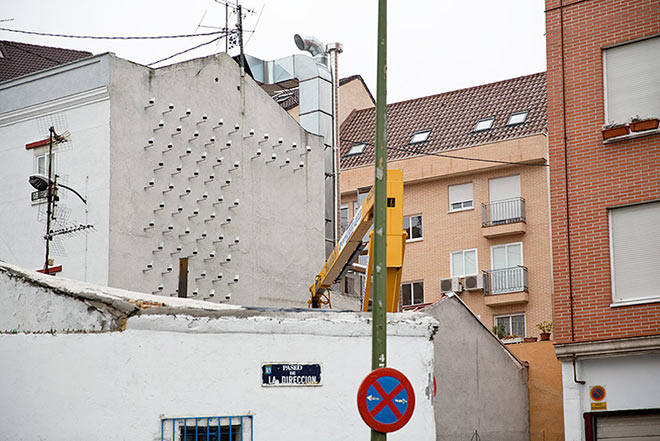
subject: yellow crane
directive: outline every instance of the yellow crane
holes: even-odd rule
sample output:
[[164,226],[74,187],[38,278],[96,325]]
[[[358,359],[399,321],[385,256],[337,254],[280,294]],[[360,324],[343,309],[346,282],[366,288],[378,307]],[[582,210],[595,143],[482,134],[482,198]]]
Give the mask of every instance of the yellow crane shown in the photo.
[[[308,302],[309,308],[320,308],[325,304],[331,307],[329,292],[331,286],[342,278],[357,258],[365,246],[362,240],[373,224],[374,206],[374,189],[372,188],[356,212],[352,221],[343,234],[310,287],[310,298]],[[387,283],[387,300],[386,311],[391,312],[397,312],[399,308],[399,302],[401,277],[407,233],[403,229],[403,178],[401,170],[387,170],[387,255],[386,259]],[[363,312],[368,310],[371,285],[373,261],[373,232],[371,230],[368,250],[369,260],[366,278],[366,285],[362,308]]]

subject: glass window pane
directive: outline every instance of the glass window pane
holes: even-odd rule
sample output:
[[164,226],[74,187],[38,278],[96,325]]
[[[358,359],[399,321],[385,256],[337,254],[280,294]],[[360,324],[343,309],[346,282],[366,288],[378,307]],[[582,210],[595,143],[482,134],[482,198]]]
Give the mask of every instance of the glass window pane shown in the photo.
[[410,217],[404,217],[403,220],[403,230],[407,232],[408,234],[408,239],[411,239],[410,224]]
[[469,200],[471,201],[467,201],[463,202],[463,207],[465,208],[469,208],[473,206],[473,201]]
[[453,210],[457,210],[462,208],[462,203],[460,202],[456,203],[453,203],[451,206],[452,211]]
[[401,291],[402,303],[404,305],[410,305],[411,303],[411,285],[409,284],[403,284],[402,287]]
[[497,327],[502,326],[504,329],[504,335],[510,335],[511,333],[510,319],[509,315],[504,317],[498,317],[494,320],[496,320],[496,325]]
[[492,248],[492,269],[501,269],[507,267],[507,260],[506,251],[504,246],[498,246]]
[[414,303],[417,304],[422,303],[424,302],[423,283],[421,282],[416,282],[413,284],[414,294]]
[[464,266],[465,274],[475,274],[477,273],[476,250],[464,251]]
[[512,330],[511,334],[521,337],[525,337],[525,324],[524,315],[516,315],[511,317],[511,324]]
[[410,220],[411,225],[409,238],[415,239],[423,237],[422,236],[422,216],[413,216]]
[[463,253],[459,251],[451,254],[452,269],[451,274],[452,277],[462,276],[464,274],[463,265]]
[[507,125],[521,124],[521,123],[525,122],[528,112],[527,111],[523,112],[513,113],[510,117],[508,123],[507,121]]
[[510,244],[512,245],[507,245],[506,249],[507,253],[507,261],[508,267],[514,267],[522,264],[522,255],[521,244]]
[[348,225],[348,206],[342,206],[340,209],[340,234],[343,234],[346,229]]
[[37,168],[36,172],[37,174],[46,175],[45,158],[45,154],[41,156],[37,157]]
[[494,120],[494,118],[490,118],[478,121],[474,129],[474,131],[478,131],[487,130],[491,128],[493,124]]
[[431,132],[430,130],[425,130],[427,131],[423,131],[415,133],[411,139],[410,144],[413,144],[423,142],[427,140]]

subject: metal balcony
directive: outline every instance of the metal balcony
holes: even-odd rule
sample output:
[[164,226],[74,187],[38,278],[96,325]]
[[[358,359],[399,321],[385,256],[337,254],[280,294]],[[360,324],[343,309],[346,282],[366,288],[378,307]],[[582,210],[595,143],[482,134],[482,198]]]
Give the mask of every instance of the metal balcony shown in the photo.
[[515,267],[484,271],[484,293],[487,295],[498,295],[519,292],[528,292],[528,268],[520,265]]
[[521,197],[484,203],[482,203],[482,227],[486,227],[509,224],[513,223],[526,222],[525,203],[525,199]]

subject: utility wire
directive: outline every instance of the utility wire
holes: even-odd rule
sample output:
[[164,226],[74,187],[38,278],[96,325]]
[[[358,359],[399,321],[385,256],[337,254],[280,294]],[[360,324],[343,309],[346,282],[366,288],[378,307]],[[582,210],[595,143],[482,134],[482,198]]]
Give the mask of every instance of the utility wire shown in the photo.
[[[414,149],[399,147],[388,146],[387,150],[394,150],[417,154],[424,156],[434,156],[453,159],[457,159],[481,162],[504,164],[512,165],[531,166],[549,167],[549,164],[543,163],[544,164],[521,162],[506,161],[489,159],[467,157],[431,152],[426,152]],[[340,140],[357,144],[364,144],[374,146],[374,144],[369,142],[352,140],[348,139],[340,138]],[[342,159],[352,156],[353,155],[344,155]]]
[[224,34],[209,41],[200,44],[182,51],[178,52],[174,54],[159,60],[147,64],[147,66],[151,66],[159,63],[165,61],[199,48],[210,44],[225,37],[230,34],[236,31],[231,31],[230,33]]
[[4,31],[25,34],[32,35],[67,38],[84,39],[109,40],[144,40],[167,39],[171,39],[195,37],[216,35],[224,33],[226,31],[218,31],[205,33],[201,33],[172,35],[148,36],[102,36],[80,35],[61,34],[22,30],[0,27],[0,31]]

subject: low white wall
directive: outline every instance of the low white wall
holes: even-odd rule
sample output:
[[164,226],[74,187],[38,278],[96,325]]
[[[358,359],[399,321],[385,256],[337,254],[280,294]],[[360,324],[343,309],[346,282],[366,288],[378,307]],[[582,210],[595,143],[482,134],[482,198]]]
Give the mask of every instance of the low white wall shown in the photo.
[[575,383],[574,378],[572,361],[562,362],[562,372],[564,407],[565,441],[579,441],[584,440],[584,421],[583,414],[591,411],[591,401],[589,395],[591,387],[598,385],[605,387],[606,391],[606,396],[604,400],[607,404],[607,411],[620,410],[628,410],[652,408],[660,408],[660,382],[657,377],[660,372],[660,354],[635,355],[581,360],[577,361],[577,379],[587,381],[584,385]]
[[[371,328],[367,315],[351,313],[296,313],[249,311],[189,312],[196,317],[172,313],[151,312],[129,318],[125,332],[53,334],[0,334],[0,422],[4,439],[21,440],[49,439],[160,440],[160,416],[253,415],[254,440],[332,440],[369,439],[369,429],[362,421],[356,408],[356,395],[360,383],[370,370]],[[433,365],[431,330],[436,322],[428,316],[404,315],[391,322],[388,344],[389,365],[404,372],[414,386],[417,401],[412,420],[402,429],[388,437],[392,440],[435,440],[435,426],[429,386]],[[269,362],[321,363],[323,385],[315,387],[262,387],[261,365]]]

